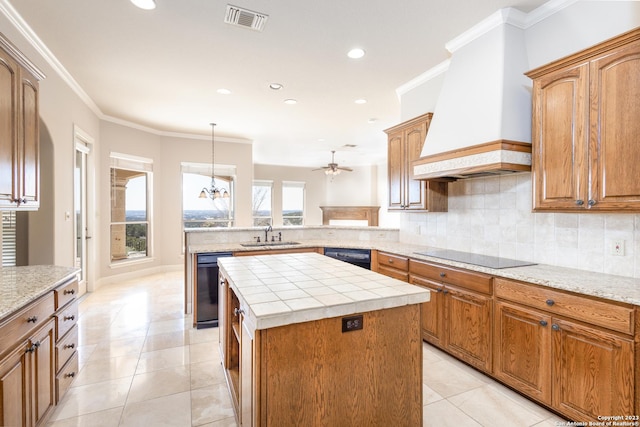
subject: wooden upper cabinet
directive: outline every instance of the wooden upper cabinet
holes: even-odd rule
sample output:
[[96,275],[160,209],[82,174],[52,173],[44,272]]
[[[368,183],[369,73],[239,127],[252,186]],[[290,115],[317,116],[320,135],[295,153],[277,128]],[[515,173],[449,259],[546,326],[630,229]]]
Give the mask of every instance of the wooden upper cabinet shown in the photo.
[[637,166],[640,162],[640,146],[637,142],[640,131],[640,63],[640,28],[532,71],[526,74],[533,79],[532,139],[533,209],[540,211],[640,211],[640,182],[637,178]]
[[420,158],[423,146],[433,113],[428,113],[385,130],[388,136],[388,154],[389,210],[411,210],[443,212],[447,211],[447,182],[430,182],[412,179],[412,162]]
[[39,109],[39,81],[44,77],[17,49],[0,35],[0,209],[23,210],[33,210],[39,208]]

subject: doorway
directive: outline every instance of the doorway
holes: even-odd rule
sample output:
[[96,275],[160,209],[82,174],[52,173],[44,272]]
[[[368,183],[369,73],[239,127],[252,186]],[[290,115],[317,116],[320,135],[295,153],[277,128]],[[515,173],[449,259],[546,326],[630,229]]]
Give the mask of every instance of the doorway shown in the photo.
[[82,295],[88,291],[94,291],[94,273],[93,268],[95,264],[91,258],[94,253],[93,237],[93,225],[92,221],[94,209],[94,200],[91,196],[94,192],[94,174],[89,172],[96,169],[92,167],[93,159],[92,152],[94,140],[78,127],[74,126],[75,161],[74,168],[74,213],[73,217],[74,223],[74,258],[75,266],[81,270],[78,275],[79,285],[79,294]]

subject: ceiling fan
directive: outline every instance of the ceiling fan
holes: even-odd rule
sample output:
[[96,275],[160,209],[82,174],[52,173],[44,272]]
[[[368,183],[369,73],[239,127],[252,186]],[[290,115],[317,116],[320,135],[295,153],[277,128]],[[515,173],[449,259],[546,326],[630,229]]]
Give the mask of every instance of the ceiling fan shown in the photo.
[[325,174],[328,175],[336,175],[340,173],[342,170],[350,172],[354,170],[353,169],[346,167],[341,167],[336,163],[335,162],[335,150],[331,150],[332,155],[332,159],[330,163],[326,166],[314,169],[311,171],[324,170]]

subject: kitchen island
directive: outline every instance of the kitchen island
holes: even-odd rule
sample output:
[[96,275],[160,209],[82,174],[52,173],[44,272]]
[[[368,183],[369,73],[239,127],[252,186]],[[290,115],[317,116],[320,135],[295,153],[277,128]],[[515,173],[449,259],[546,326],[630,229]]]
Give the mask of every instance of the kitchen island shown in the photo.
[[330,425],[407,426],[422,425],[422,344],[420,326],[420,304],[430,299],[428,290],[314,253],[301,253],[227,258],[219,260],[221,301],[220,332],[222,358],[237,419],[239,425],[266,426]]

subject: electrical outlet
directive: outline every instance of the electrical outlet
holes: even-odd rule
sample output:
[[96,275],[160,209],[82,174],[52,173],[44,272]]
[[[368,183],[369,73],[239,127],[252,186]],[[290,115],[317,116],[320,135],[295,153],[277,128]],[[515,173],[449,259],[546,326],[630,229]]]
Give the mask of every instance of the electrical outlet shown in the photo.
[[610,243],[610,254],[614,256],[624,256],[625,250],[624,240],[612,240]]
[[354,316],[342,318],[342,332],[349,332],[363,329],[363,314]]

